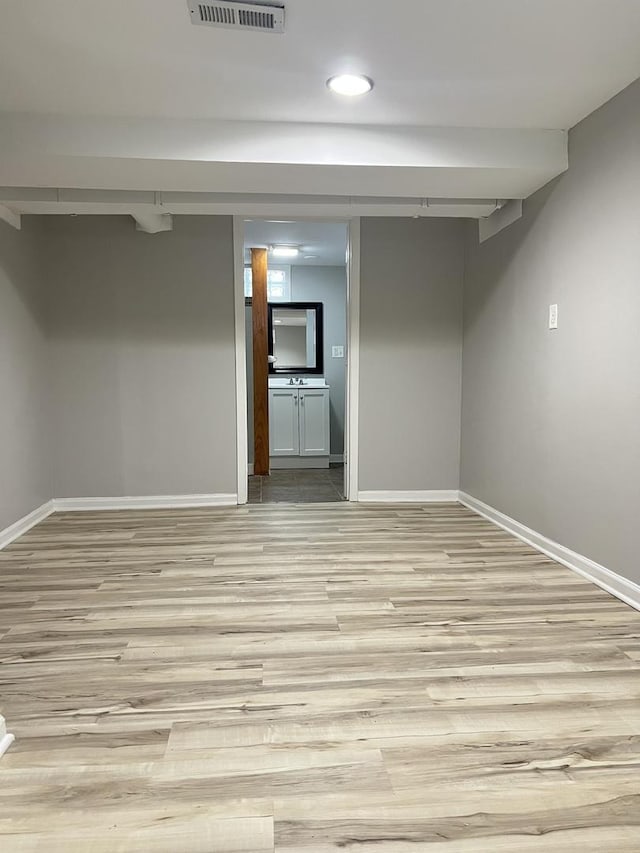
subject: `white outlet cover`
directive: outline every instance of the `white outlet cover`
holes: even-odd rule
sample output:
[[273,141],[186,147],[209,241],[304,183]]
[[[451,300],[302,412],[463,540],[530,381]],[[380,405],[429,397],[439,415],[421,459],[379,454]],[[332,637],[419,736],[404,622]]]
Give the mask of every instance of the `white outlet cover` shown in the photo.
[[344,356],[344,346],[332,346],[332,358],[343,358]]
[[549,329],[558,329],[558,304],[553,304],[549,306]]

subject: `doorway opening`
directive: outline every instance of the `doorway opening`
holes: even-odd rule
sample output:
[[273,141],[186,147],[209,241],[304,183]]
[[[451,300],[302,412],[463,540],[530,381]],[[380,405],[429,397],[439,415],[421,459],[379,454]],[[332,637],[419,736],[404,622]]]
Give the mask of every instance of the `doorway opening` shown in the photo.
[[[337,502],[349,497],[349,409],[350,285],[353,281],[350,247],[353,229],[347,221],[236,219],[236,302],[238,306],[238,271],[242,274],[244,387],[238,382],[238,396],[243,392],[246,409],[246,501],[250,503],[296,503]],[[242,461],[239,454],[239,502],[243,502],[241,485]],[[258,382],[267,394],[268,406],[256,386]],[[254,274],[258,278],[254,304]],[[266,259],[266,282],[261,265]]]

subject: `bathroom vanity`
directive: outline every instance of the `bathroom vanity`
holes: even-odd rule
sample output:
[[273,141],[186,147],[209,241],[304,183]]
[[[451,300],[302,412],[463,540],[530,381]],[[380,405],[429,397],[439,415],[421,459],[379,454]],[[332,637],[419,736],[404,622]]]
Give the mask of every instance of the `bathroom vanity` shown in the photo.
[[269,377],[269,436],[271,468],[328,468],[330,457],[330,388],[321,377],[306,378],[302,380],[280,377]]
[[274,303],[268,305],[269,377],[269,451],[271,468],[328,468],[330,460],[330,389],[322,375],[324,342],[323,331],[323,303],[306,302]]

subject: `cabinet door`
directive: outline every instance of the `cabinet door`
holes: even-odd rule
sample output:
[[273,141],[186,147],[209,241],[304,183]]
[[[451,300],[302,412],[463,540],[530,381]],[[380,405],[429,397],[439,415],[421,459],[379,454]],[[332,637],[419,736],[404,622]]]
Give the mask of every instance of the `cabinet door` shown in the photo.
[[329,389],[300,389],[299,395],[300,399],[300,456],[321,456],[330,454],[329,417]]
[[271,456],[284,456],[299,455],[299,431],[298,414],[299,404],[297,388],[279,388],[269,390],[269,443]]

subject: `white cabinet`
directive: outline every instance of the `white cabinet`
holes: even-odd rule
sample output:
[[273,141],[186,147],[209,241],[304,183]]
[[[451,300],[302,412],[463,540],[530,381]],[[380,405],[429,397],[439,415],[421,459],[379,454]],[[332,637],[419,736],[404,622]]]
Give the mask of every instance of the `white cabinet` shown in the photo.
[[297,387],[286,386],[269,389],[269,429],[270,457],[329,457],[330,452],[329,403],[329,388]]
[[280,388],[269,390],[269,440],[271,456],[284,456],[299,455],[299,397],[297,388]]
[[329,389],[301,389],[299,391],[299,451],[301,456],[320,456],[329,455],[330,451],[329,420]]

